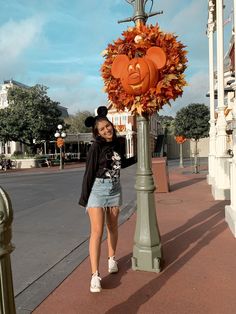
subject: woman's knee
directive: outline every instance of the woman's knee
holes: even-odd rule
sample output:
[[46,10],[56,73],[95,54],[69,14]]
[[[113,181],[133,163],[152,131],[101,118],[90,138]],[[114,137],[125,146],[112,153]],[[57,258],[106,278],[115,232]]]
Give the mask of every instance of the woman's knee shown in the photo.
[[109,232],[113,233],[117,231],[118,229],[118,219],[114,219],[116,220],[108,220],[106,224],[107,228],[108,228]]
[[118,223],[119,209],[118,207],[110,207],[112,208],[108,208],[106,214],[106,223],[107,227],[110,232],[116,232],[118,227]]
[[101,240],[103,235],[103,230],[99,228],[95,228],[93,229],[92,227],[91,232],[91,236],[92,238],[97,240]]
[[118,227],[116,223],[116,225],[114,224],[110,225],[112,224],[107,224],[107,227],[110,233],[114,234],[115,233],[118,231]]
[[91,233],[91,237],[98,239],[102,238],[104,225],[104,213],[102,208],[89,208],[88,211],[90,219],[91,230],[90,235]]

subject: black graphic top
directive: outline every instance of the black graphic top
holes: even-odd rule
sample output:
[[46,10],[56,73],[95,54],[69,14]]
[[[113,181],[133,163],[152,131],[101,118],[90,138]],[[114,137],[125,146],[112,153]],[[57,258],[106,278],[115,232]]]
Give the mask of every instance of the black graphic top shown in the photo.
[[86,163],[86,168],[83,180],[81,198],[80,196],[79,204],[86,207],[88,200],[95,178],[110,178],[115,180],[120,177],[120,170],[124,163],[124,156],[121,145],[119,139],[109,142],[104,141],[97,138],[90,148],[87,156]]

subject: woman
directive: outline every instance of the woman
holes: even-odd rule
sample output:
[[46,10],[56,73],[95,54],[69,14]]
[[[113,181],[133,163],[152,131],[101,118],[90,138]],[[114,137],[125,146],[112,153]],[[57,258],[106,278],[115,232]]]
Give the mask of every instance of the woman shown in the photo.
[[85,125],[92,128],[93,135],[95,140],[89,150],[86,162],[86,168],[83,180],[82,191],[79,204],[86,207],[90,219],[91,229],[89,248],[92,275],[90,287],[91,292],[101,292],[101,279],[99,276],[99,263],[102,237],[104,226],[104,221],[106,220],[108,250],[108,273],[114,273],[118,272],[118,266],[115,257],[116,249],[118,238],[118,223],[119,207],[121,203],[120,168],[121,168],[121,146],[117,138],[115,129],[113,125],[107,118],[107,108],[103,106],[98,108],[98,115],[95,117],[88,117],[85,121]]

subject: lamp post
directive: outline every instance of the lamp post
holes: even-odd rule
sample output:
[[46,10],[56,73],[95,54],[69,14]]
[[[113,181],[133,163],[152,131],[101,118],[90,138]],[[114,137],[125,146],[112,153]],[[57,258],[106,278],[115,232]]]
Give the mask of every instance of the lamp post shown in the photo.
[[[134,241],[132,263],[132,268],[135,270],[139,270],[160,272],[162,261],[162,249],[156,214],[154,194],[155,187],[151,167],[151,159],[149,137],[149,117],[146,115],[137,116],[137,152],[138,160],[137,165],[136,182],[135,186],[137,193],[137,217]],[[147,1],[141,0],[126,0],[128,3],[133,5],[134,9],[134,13],[133,17],[120,21],[117,23],[123,22],[134,21],[137,27],[143,23],[144,24],[149,16],[152,16],[163,12],[158,12],[146,14],[144,9]]]
[[180,148],[179,146],[180,150],[180,162],[179,166],[180,168],[184,168],[183,163],[183,143],[180,143]]
[[16,314],[14,295],[12,274],[10,254],[15,249],[11,242],[12,237],[12,233],[13,211],[11,201],[9,196],[0,186],[0,314]]
[[175,137],[175,139],[177,143],[178,145],[179,143],[179,153],[180,159],[179,166],[180,168],[184,168],[183,163],[183,144],[187,139],[183,136],[179,135]]
[[57,137],[57,147],[59,147],[60,151],[60,170],[64,169],[64,163],[62,159],[62,148],[64,145],[64,138],[65,138],[67,134],[64,132],[63,127],[60,123],[57,127],[57,130],[54,136],[55,136],[56,139]]

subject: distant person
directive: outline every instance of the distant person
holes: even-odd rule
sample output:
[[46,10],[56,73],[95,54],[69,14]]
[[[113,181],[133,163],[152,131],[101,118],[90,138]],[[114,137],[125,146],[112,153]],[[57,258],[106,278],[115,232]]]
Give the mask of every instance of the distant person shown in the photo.
[[116,135],[116,131],[113,125],[107,118],[107,108],[103,106],[98,108],[98,115],[95,117],[88,117],[85,121],[85,125],[92,128],[93,136],[95,140],[89,150],[87,155],[86,164],[86,168],[83,180],[82,191],[79,204],[86,208],[90,219],[91,229],[89,249],[92,274],[90,289],[91,292],[99,292],[102,290],[101,285],[101,278],[99,272],[99,263],[102,237],[104,226],[104,221],[106,220],[108,250],[108,273],[118,273],[118,265],[115,257],[118,238],[118,218],[122,197],[120,179],[121,158],[123,158],[119,141]]
[[51,159],[50,158],[46,158],[45,162],[48,168],[50,168],[52,164]]

